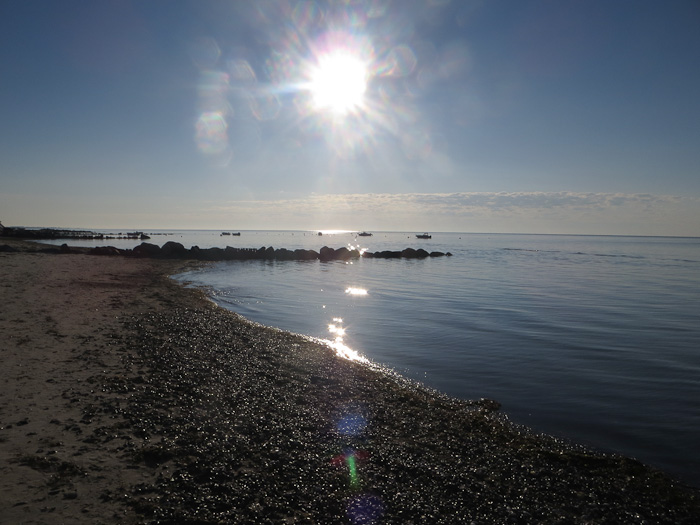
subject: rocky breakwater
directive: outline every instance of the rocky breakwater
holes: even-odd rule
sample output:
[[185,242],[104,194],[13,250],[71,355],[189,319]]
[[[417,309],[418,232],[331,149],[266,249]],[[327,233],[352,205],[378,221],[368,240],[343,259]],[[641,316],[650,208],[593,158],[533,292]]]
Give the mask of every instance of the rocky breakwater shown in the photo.
[[452,256],[450,252],[445,253],[437,251],[430,252],[420,249],[407,248],[401,251],[362,252],[343,247],[335,249],[324,246],[319,251],[303,249],[290,250],[285,248],[262,247],[258,248],[235,248],[228,246],[224,248],[208,248],[204,249],[197,246],[187,249],[180,243],[169,241],[161,247],[155,244],[144,242],[132,249],[120,249],[110,246],[92,248],[89,253],[96,255],[117,255],[135,257],[174,259],[188,259],[206,261],[248,260],[319,260],[324,261],[357,259],[361,257],[368,258],[412,258],[410,259],[433,257]]

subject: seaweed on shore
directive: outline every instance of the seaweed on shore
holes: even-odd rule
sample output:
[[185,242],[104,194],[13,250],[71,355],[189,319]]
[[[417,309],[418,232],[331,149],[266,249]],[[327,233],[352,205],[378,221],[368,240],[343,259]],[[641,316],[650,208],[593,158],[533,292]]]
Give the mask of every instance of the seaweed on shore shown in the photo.
[[609,523],[696,523],[700,515],[698,493],[633,460],[617,456],[596,453],[550,437],[535,434],[494,414],[497,403],[458,401],[414,385],[410,388],[375,369],[338,358],[330,349],[296,335],[256,325],[215,307],[171,310],[130,319],[119,346],[123,348],[126,371],[118,386],[104,378],[103,391],[121,398],[119,413],[125,422],[120,429],[132,438],[122,449],[139,468],[150,469],[153,481],[135,485],[123,502],[152,523],[272,523],[305,521],[327,523],[550,523],[572,522]]
[[52,488],[63,486],[69,483],[72,478],[84,475],[84,471],[79,466],[72,462],[61,460],[55,456],[51,456],[35,454],[26,454],[16,459],[17,463],[41,472],[49,474],[48,486]]

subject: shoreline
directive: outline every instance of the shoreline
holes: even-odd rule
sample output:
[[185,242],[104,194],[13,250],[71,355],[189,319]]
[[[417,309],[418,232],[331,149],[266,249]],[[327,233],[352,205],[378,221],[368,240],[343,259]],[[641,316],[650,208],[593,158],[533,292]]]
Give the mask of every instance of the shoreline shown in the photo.
[[511,424],[495,412],[497,402],[456,400],[416,386],[409,386],[369,367],[340,359],[328,348],[297,335],[258,325],[214,305],[200,291],[183,287],[166,277],[184,270],[184,261],[42,253],[40,244],[12,240],[16,252],[0,253],[0,287],[3,297],[0,333],[9,346],[2,352],[6,367],[0,406],[0,515],[9,522],[134,523],[301,522],[375,523],[606,522],[689,523],[700,520],[700,492],[632,459],[592,451]]

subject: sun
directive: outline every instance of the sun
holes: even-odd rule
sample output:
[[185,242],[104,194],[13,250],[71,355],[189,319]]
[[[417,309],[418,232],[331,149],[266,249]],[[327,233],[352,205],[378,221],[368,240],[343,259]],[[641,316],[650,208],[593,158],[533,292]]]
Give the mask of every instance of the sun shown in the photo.
[[357,57],[347,52],[339,51],[319,57],[318,64],[311,73],[309,88],[312,95],[315,108],[319,110],[327,110],[338,115],[345,115],[359,108],[362,104],[367,86],[368,71],[365,63]]

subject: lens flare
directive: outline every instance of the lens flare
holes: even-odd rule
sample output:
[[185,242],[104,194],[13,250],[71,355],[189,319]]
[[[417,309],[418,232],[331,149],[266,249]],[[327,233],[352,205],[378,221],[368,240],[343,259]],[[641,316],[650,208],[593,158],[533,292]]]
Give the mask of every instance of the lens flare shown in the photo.
[[292,2],[252,2],[256,15],[251,22],[267,50],[265,54],[243,47],[223,49],[213,38],[207,37],[191,41],[189,49],[192,62],[200,71],[197,114],[205,121],[216,113],[223,118],[228,127],[227,135],[219,131],[217,122],[199,122],[195,138],[200,151],[217,162],[226,159],[239,163],[253,155],[260,155],[260,149],[247,147],[248,133],[233,133],[234,128],[272,134],[274,121],[290,138],[281,142],[283,147],[303,148],[323,141],[328,152],[341,159],[374,153],[379,160],[393,147],[408,161],[423,161],[441,151],[428,123],[417,110],[422,96],[438,83],[470,71],[469,47],[459,40],[442,50],[419,43],[399,13],[411,8],[384,0],[319,2],[311,0],[300,0]]
[[349,502],[347,510],[348,516],[352,524],[359,525],[369,525],[378,523],[384,513],[384,509],[381,498],[372,494],[361,494]]
[[228,126],[226,120],[221,112],[204,112],[199,117],[196,123],[195,130],[195,140],[200,151],[208,155],[214,155],[225,156],[228,151],[228,136],[227,132]]
[[351,413],[344,416],[338,421],[337,428],[339,433],[345,436],[358,436],[363,432],[367,425],[365,417],[358,413]]
[[356,489],[360,487],[361,483],[358,470],[359,464],[365,462],[369,457],[369,452],[362,450],[347,449],[345,453],[335,457],[331,461],[331,465],[337,468],[345,466],[347,467],[350,480],[350,487]]
[[344,51],[337,51],[320,57],[318,65],[312,72],[309,87],[317,110],[327,109],[338,115],[345,115],[361,106],[367,86],[367,68],[364,62],[356,56]]
[[355,456],[351,453],[347,458],[347,462],[349,470],[350,476],[350,483],[351,487],[355,488],[359,486],[359,478],[357,472],[357,468]]

